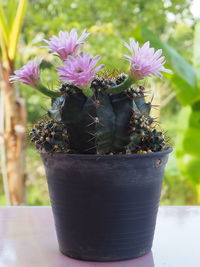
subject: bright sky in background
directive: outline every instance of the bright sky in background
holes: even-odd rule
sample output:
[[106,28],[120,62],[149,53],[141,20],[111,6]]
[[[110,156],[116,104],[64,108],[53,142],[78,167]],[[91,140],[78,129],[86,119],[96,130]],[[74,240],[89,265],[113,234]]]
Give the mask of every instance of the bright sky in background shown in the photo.
[[196,19],[199,18],[200,18],[200,0],[193,0],[191,4],[191,11],[193,15]]

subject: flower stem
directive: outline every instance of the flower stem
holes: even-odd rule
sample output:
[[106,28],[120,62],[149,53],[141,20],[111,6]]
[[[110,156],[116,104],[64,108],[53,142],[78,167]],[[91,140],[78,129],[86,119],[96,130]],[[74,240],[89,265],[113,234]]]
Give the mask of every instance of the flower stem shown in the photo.
[[49,97],[54,98],[59,97],[61,94],[61,92],[57,91],[53,91],[44,86],[44,85],[40,83],[36,86],[38,87],[33,87],[35,88],[43,94]]
[[92,97],[93,95],[93,91],[89,88],[85,88],[82,90],[85,96],[88,97]]
[[109,93],[116,94],[121,92],[129,88],[134,82],[133,78],[130,76],[128,76],[123,82],[118,85],[112,87],[106,90]]

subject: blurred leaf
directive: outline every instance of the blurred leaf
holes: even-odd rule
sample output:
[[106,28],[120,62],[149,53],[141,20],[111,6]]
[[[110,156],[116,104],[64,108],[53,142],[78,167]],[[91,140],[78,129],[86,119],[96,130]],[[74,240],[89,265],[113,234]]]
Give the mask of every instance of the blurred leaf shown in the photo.
[[200,202],[200,184],[198,184],[197,187],[197,200],[199,204]]
[[176,149],[176,153],[180,169],[183,174],[194,184],[200,183],[200,137],[200,110],[189,107],[184,108],[180,114],[179,121],[178,126],[179,124],[179,129],[177,137]]
[[183,149],[183,144],[184,136],[185,132],[189,125],[189,120],[192,110],[190,106],[186,106],[188,107],[183,107],[180,112],[178,117],[177,126],[177,130],[176,147],[176,152],[177,158],[178,158],[182,157]]
[[[189,118],[189,123],[187,128],[185,134],[183,142],[183,147],[186,152],[199,157],[199,168],[200,171],[200,159],[199,155],[200,155],[200,117],[200,111],[198,110],[192,110],[192,111]],[[200,172],[199,173],[199,178],[200,176]]]
[[172,77],[173,82],[177,85],[177,88],[174,88],[177,94],[177,97],[182,104],[185,105],[189,105],[200,99],[200,88],[197,87],[197,83],[196,79],[197,79],[195,72],[191,65],[179,54],[176,50],[166,43],[163,42],[156,36],[150,31],[144,27],[142,29],[142,34],[145,39],[150,41],[152,45],[153,46],[158,49],[160,48],[164,50],[163,51],[167,59],[167,62],[169,62],[173,69],[175,73]]
[[16,11],[18,3],[18,1],[16,0],[9,0],[7,6],[7,10],[8,26],[10,27],[12,26],[14,18],[15,18]]
[[6,62],[8,58],[6,46],[6,44],[2,34],[1,33],[1,29],[0,32],[0,46],[2,54],[2,58],[4,62],[5,61]]
[[200,79],[200,21],[196,24],[194,34],[194,52],[193,61],[194,67],[197,73],[198,78]]
[[186,81],[181,78],[175,73],[171,76],[171,80],[174,85],[174,87],[172,84],[172,87],[176,94],[177,98],[180,102],[182,105],[187,106],[185,105],[190,105],[200,99],[200,89],[196,87],[194,88],[188,85]]
[[25,14],[27,6],[28,0],[21,0],[18,5],[18,6],[15,18],[13,21],[11,31],[9,37],[10,46],[9,49],[9,56],[12,61],[15,58],[17,46],[19,36],[21,29]]
[[[6,16],[2,5],[0,1],[0,34],[4,35],[3,36],[3,38],[6,46],[8,43],[8,28]],[[2,40],[2,37],[1,38]]]

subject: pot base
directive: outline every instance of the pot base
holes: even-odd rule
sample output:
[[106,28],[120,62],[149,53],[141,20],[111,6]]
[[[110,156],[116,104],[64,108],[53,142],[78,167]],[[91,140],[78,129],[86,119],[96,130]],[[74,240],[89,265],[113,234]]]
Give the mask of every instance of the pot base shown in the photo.
[[91,258],[91,256],[77,255],[76,253],[72,252],[73,253],[68,252],[64,252],[60,249],[59,249],[60,251],[63,255],[76,260],[86,261],[95,262],[108,262],[121,261],[130,260],[134,259],[139,258],[151,252],[151,249],[144,252],[143,250],[140,254],[133,256],[122,257],[116,256],[115,257],[111,256],[112,257],[107,256],[97,257]]

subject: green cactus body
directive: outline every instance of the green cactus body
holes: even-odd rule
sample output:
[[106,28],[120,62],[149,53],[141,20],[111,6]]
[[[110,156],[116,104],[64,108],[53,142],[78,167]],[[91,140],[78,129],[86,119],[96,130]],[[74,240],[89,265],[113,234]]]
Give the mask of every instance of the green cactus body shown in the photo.
[[112,95],[111,98],[113,108],[115,115],[115,130],[113,142],[112,149],[114,153],[120,152],[124,152],[126,147],[130,141],[129,128],[129,123],[131,116],[134,102],[125,93],[121,93],[116,95]]
[[99,102],[99,106],[96,107],[98,124],[97,122],[96,126],[96,130],[97,148],[97,153],[104,154],[111,152],[114,138],[115,130],[116,125],[115,124],[116,119],[111,100],[108,94],[100,91],[101,92],[97,92],[96,97],[96,98]]
[[57,120],[57,118],[61,119],[67,127],[69,134],[69,139],[71,148],[79,153],[93,153],[96,151],[91,148],[95,146],[95,142],[92,142],[92,134],[95,134],[94,127],[92,123],[92,117],[96,117],[96,112],[95,107],[91,99],[85,97],[81,90],[76,88],[72,92],[70,87],[69,90],[64,95],[58,99],[63,101],[58,101],[57,99],[53,100],[53,108],[49,111],[49,115],[52,119]]
[[68,132],[66,127],[64,123],[60,121],[56,121],[51,120],[47,121],[41,121],[37,123],[30,133],[32,143],[33,141],[38,151],[45,152],[63,152],[68,153],[70,152],[69,145]]
[[[137,88],[130,87],[123,91],[118,93],[122,88],[126,76],[121,75],[114,80],[103,78],[95,78],[91,84],[91,89],[94,95],[90,97],[85,96],[82,90],[72,85],[64,84],[60,90],[60,96],[52,100],[52,107],[48,112],[49,117],[55,122],[59,123],[65,126],[67,130],[68,139],[67,144],[65,139],[59,138],[47,139],[50,143],[43,146],[45,151],[50,151],[53,143],[54,151],[61,152],[62,141],[68,153],[87,154],[102,154],[137,153],[158,151],[164,149],[166,146],[162,133],[157,131],[153,125],[153,120],[150,116],[151,104],[145,101],[144,88],[140,86]],[[38,137],[33,130],[34,142],[42,144],[38,139]],[[114,93],[111,93],[114,87]]]

